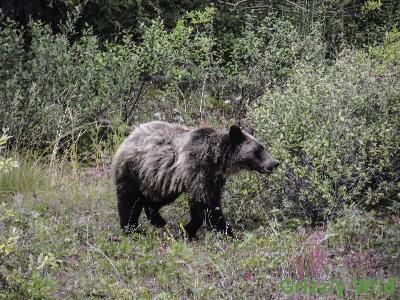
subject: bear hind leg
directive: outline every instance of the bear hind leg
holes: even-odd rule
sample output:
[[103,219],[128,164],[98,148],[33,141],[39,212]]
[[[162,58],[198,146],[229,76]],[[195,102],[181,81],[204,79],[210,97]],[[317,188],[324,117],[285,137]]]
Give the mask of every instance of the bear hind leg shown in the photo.
[[151,224],[159,228],[161,228],[165,226],[167,222],[165,220],[160,214],[159,209],[160,211],[161,206],[156,205],[146,204],[144,207],[145,212],[147,217]]
[[152,199],[146,198],[146,200],[144,206],[145,212],[147,217],[151,224],[159,228],[161,228],[165,226],[167,222],[166,221],[161,215],[159,211],[162,207],[171,203],[175,201],[180,194],[181,193],[173,193],[168,195],[161,199],[156,200],[158,201],[153,201]]
[[118,210],[120,221],[120,226],[123,231],[128,234],[133,232],[137,230],[138,226],[138,222],[141,212],[143,208],[143,199],[138,191],[128,184],[123,184],[118,186],[117,190],[118,202]]
[[188,239],[192,240],[196,239],[196,233],[198,230],[202,225],[204,221],[206,208],[206,207],[207,206],[200,202],[192,202],[190,206],[190,214],[191,218],[187,225],[186,224],[185,229]]

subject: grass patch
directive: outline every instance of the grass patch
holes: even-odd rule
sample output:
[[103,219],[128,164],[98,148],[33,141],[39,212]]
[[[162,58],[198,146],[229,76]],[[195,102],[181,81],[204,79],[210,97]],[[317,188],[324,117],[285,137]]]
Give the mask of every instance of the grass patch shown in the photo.
[[[336,222],[318,228],[300,227],[293,229],[266,219],[264,227],[250,226],[243,228],[243,224],[234,224],[238,236],[233,240],[202,230],[199,241],[189,242],[181,238],[181,226],[189,219],[184,196],[161,212],[169,222],[165,228],[160,230],[149,225],[147,220],[141,216],[142,234],[122,235],[118,227],[115,196],[112,181],[104,171],[93,169],[81,170],[77,176],[71,176],[70,170],[60,165],[50,169],[38,163],[21,163],[21,167],[1,177],[0,232],[0,299],[94,299],[103,298],[112,299],[239,298],[291,298],[296,295],[309,297],[311,292],[321,296],[337,296],[338,291],[331,282],[336,281],[343,283],[345,298],[358,297],[363,291],[358,290],[354,280],[366,278],[385,283],[392,279],[395,283],[395,289],[387,291],[371,288],[363,293],[370,297],[383,297],[394,298],[399,295],[400,261],[399,252],[400,218],[394,215],[384,217],[349,207]],[[308,279],[319,284],[316,293],[294,285]],[[281,283],[291,280],[293,288],[289,289]],[[320,287],[324,283],[330,283],[325,291]]]

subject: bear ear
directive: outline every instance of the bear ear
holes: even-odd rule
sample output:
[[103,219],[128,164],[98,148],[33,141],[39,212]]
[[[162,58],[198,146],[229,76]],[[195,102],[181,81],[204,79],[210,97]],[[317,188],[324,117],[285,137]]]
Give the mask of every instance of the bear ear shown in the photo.
[[230,128],[229,132],[229,136],[231,139],[232,140],[237,143],[241,142],[245,137],[241,129],[236,125],[232,125]]
[[245,127],[243,130],[249,134],[253,136],[254,136],[255,130],[253,128],[249,127]]

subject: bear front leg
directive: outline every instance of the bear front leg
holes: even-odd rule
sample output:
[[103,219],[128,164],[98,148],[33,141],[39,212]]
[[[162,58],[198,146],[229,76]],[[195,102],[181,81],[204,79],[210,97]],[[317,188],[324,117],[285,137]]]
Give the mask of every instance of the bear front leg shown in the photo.
[[187,225],[186,224],[185,229],[188,239],[192,240],[196,239],[196,233],[201,226],[202,226],[205,216],[206,207],[204,203],[191,201],[190,206],[190,213],[191,219]]
[[188,225],[185,226],[189,238],[193,237],[194,239],[197,230],[201,227],[205,218],[207,219],[207,223],[219,231],[233,236],[232,231],[229,225],[227,225],[224,217],[220,208],[222,189],[225,182],[224,178],[220,176],[216,176],[212,173],[208,173],[203,170],[198,173],[189,190],[190,207],[191,217],[192,218]]
[[224,215],[220,206],[216,206],[212,207],[209,207],[206,214],[207,225],[212,229],[218,230],[217,231],[228,235],[232,237],[234,237],[230,224],[226,222]]

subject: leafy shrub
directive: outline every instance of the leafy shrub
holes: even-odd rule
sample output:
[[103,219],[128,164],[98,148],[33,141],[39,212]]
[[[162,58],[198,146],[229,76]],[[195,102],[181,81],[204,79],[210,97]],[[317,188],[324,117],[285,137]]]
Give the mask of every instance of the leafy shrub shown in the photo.
[[[6,173],[12,169],[20,167],[17,161],[11,158],[6,158],[0,155],[0,174],[5,173]],[[2,137],[1,135],[0,138],[0,153],[5,148],[4,144],[5,145],[7,141],[10,137],[3,133]]]
[[[58,268],[61,263],[52,252],[44,253],[35,246],[31,232],[22,230],[24,222],[26,227],[38,216],[33,213],[22,213],[9,208],[5,202],[0,205],[1,218],[0,216],[0,226],[1,230],[0,237],[0,299],[49,299],[54,289],[54,279],[48,275],[50,271]],[[41,253],[36,256],[37,251]]]
[[383,45],[374,47],[370,47],[369,51],[372,58],[379,59],[384,65],[391,64],[398,64],[400,56],[400,33],[397,28],[393,28],[390,32],[387,32],[383,41]]
[[[135,42],[135,37],[128,32],[122,33],[118,41],[101,42],[88,27],[79,38],[74,30],[75,23],[79,21],[79,9],[62,25],[60,33],[54,33],[50,27],[39,22],[31,23],[27,29],[32,39],[29,49],[24,49],[24,32],[11,21],[3,20],[0,30],[0,61],[4,67],[0,71],[0,115],[0,126],[9,127],[15,144],[21,147],[29,147],[54,156],[61,151],[68,153],[76,152],[89,155],[93,148],[92,141],[101,139],[112,145],[117,144],[120,133],[126,131],[128,125],[154,119],[160,119],[191,124],[207,121],[211,123],[221,123],[221,119],[236,119],[244,116],[246,106],[262,94],[265,88],[284,81],[287,77],[294,62],[300,58],[308,60],[309,48],[317,36],[303,39],[289,21],[267,16],[259,25],[255,20],[242,30],[242,34],[231,41],[228,49],[220,49],[213,30],[214,8],[210,7],[200,11],[189,12],[178,21],[173,29],[167,30],[161,19],[154,20],[148,25],[142,27],[141,42]],[[314,46],[314,58],[318,60],[323,51]]]
[[[187,97],[188,94],[199,95],[204,88],[203,82],[211,71],[207,71],[212,65],[214,43],[208,24],[212,21],[213,9],[209,8],[201,12],[189,13],[186,17],[179,21],[174,29],[168,33],[161,20],[156,20],[149,26],[143,28],[143,42],[136,44],[129,33],[124,34],[120,43],[110,42],[102,44],[89,28],[75,42],[70,42],[70,37],[74,35],[74,23],[79,17],[79,11],[64,24],[62,33],[53,33],[49,27],[39,22],[30,24],[31,44],[28,51],[23,50],[23,31],[14,23],[5,19],[0,30],[0,61],[4,67],[0,70],[0,115],[0,126],[9,127],[15,143],[23,146],[43,150],[47,153],[52,153],[81,141],[80,145],[87,144],[89,133],[95,125],[107,126],[123,123],[130,124],[152,118],[159,111],[159,118],[174,118],[179,111],[176,103],[189,107],[191,112],[199,108],[197,97]],[[190,103],[191,99],[196,99],[196,103]]]
[[367,53],[345,51],[333,65],[302,63],[298,64],[284,89],[271,89],[251,112],[250,119],[254,120],[261,140],[265,141],[272,151],[283,163],[277,172],[268,179],[262,181],[260,192],[276,206],[289,215],[305,217],[317,222],[335,216],[345,205],[352,204],[367,208],[385,206],[399,201],[399,176],[400,162],[399,158],[400,140],[399,131],[400,127],[398,98],[400,99],[399,66],[395,64],[383,64],[372,60]]

